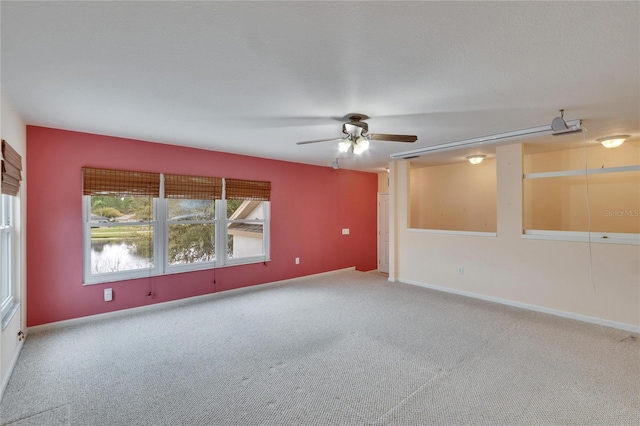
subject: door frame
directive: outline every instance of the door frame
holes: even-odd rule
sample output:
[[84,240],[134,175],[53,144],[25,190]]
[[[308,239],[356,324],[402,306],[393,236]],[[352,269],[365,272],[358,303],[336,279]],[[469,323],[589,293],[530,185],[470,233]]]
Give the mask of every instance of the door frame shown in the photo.
[[[377,268],[378,272],[389,273],[389,269],[387,267],[387,271],[380,271],[381,261],[381,247],[384,239],[381,224],[381,218],[382,220],[381,211],[382,206],[381,203],[381,196],[387,196],[387,210],[386,214],[388,223],[389,219],[390,208],[389,204],[390,200],[389,196],[389,192],[378,192],[377,197]],[[390,257],[390,247],[387,247],[387,256]],[[390,238],[387,244],[390,246]],[[389,265],[389,259],[387,259],[387,265]],[[390,229],[386,231],[390,233]]]

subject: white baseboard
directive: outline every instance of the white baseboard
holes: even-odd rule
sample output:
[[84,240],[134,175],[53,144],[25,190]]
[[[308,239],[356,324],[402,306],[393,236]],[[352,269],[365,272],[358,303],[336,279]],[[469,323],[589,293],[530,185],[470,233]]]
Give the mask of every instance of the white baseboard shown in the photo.
[[640,326],[617,322],[580,314],[534,305],[484,295],[475,293],[468,292],[441,286],[428,284],[412,280],[404,279],[396,279],[395,282],[403,283],[454,294],[492,302],[557,316],[581,321],[623,330],[636,333],[640,333]]
[[290,282],[304,280],[318,277],[325,276],[347,271],[354,271],[356,267],[350,267],[341,269],[272,282],[207,294],[148,305],[109,312],[71,319],[30,327],[28,329],[28,334],[33,334],[91,322],[102,319],[113,318],[144,312],[150,312],[154,310],[163,309],[170,307],[176,307],[193,303],[197,301],[202,301],[215,298],[222,294],[227,295],[234,292],[243,291],[249,291],[255,288],[262,288],[265,286],[271,286],[278,285]]
[[14,353],[13,357],[9,365],[9,367],[2,381],[0,389],[0,401],[1,401],[13,371],[17,362],[22,349],[24,343],[24,339],[20,341],[19,340],[17,348]]

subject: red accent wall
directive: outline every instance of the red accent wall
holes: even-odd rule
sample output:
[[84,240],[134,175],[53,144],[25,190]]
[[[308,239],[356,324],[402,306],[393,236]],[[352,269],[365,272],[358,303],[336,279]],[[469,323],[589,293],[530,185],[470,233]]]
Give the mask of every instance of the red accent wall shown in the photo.
[[[200,295],[355,266],[359,270],[376,270],[377,174],[334,169],[155,143],[40,127],[27,126],[27,325],[32,326]],[[272,181],[271,218],[271,262],[215,269],[215,287],[213,283],[214,270],[208,270],[92,285],[82,285],[82,166]],[[103,288],[113,288],[113,302],[103,302]],[[350,228],[350,235],[341,235],[341,228]],[[300,257],[300,264],[295,266],[294,257]],[[154,297],[146,297],[151,286]]]

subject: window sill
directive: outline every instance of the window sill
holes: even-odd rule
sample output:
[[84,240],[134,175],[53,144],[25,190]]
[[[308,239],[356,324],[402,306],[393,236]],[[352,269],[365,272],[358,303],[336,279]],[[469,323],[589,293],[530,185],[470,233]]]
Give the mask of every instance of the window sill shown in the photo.
[[19,312],[20,303],[13,302],[12,304],[7,307],[6,312],[3,313],[2,317],[1,330],[4,331],[11,321],[14,315],[18,312]]
[[612,244],[640,245],[640,234],[624,233],[579,232],[573,231],[557,231],[535,230],[524,230],[523,239],[554,240],[559,241],[586,242]]
[[104,284],[114,282],[127,281],[146,278],[159,277],[178,274],[223,268],[237,266],[270,262],[270,258],[253,258],[245,260],[237,260],[233,262],[228,261],[228,264],[214,266],[213,263],[208,263],[199,267],[169,267],[163,274],[156,271],[146,271],[133,275],[113,275],[98,277],[93,277],[83,283],[83,286],[89,285]]
[[478,236],[493,237],[497,237],[497,233],[495,232],[466,231],[448,230],[427,229],[411,228],[407,228],[407,231],[412,232],[424,233],[435,234],[462,235],[467,236]]

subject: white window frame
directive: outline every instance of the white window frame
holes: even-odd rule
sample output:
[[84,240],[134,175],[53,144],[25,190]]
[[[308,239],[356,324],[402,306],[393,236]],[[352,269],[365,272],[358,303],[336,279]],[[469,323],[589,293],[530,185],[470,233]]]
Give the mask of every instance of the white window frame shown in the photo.
[[[263,210],[263,215],[264,219],[238,219],[234,220],[226,218],[227,209],[226,200],[220,200],[222,208],[216,209],[216,214],[220,211],[220,224],[219,229],[225,232],[220,232],[220,236],[221,240],[216,240],[216,245],[220,243],[224,249],[224,265],[237,265],[249,263],[257,263],[270,261],[270,208],[270,201],[261,201]],[[263,253],[261,255],[232,258],[229,257],[226,249],[227,245],[228,229],[228,225],[234,223],[249,223],[262,224],[263,228],[262,249]]]
[[[153,220],[148,222],[122,223],[91,223],[91,196],[83,196],[83,285],[90,285],[110,282],[210,269],[222,267],[265,262],[270,261],[270,201],[262,201],[264,219],[254,219],[228,220],[226,216],[227,205],[225,199],[215,201],[215,219],[200,221],[170,221],[167,217],[167,201],[164,197],[164,175],[161,173],[160,198],[153,198]],[[154,266],[150,268],[95,274],[91,273],[91,225],[102,226],[140,226],[149,225],[153,226],[154,234],[153,248],[154,252]],[[194,224],[196,223],[214,223],[216,255],[213,261],[197,262],[179,265],[168,265],[168,228],[170,224]],[[227,225],[234,222],[253,223],[259,223],[263,225],[263,255],[235,258],[229,258],[227,252]]]
[[[153,207],[153,217],[151,221],[124,223],[119,223],[111,222],[105,223],[91,222],[91,195],[83,196],[83,221],[84,225],[83,240],[83,252],[84,260],[83,264],[84,272],[84,284],[93,284],[146,277],[156,275],[162,270],[161,265],[160,245],[161,237],[161,227],[158,226],[158,199],[154,198],[151,204]],[[114,272],[94,274],[91,270],[91,229],[92,225],[103,227],[149,226],[153,228],[153,267]]]
[[2,329],[4,330],[7,325],[19,306],[18,298],[17,277],[15,260],[17,259],[15,250],[13,217],[14,197],[6,194],[1,194],[0,207],[0,312],[0,316],[2,320]]
[[[160,203],[164,216],[163,220],[164,224],[163,250],[164,258],[164,273],[168,274],[207,269],[215,267],[218,254],[218,242],[217,235],[218,227],[215,219],[209,220],[196,220],[192,221],[184,220],[169,220],[167,216],[168,210],[168,200],[161,195]],[[213,260],[196,262],[186,264],[174,265],[169,265],[169,225],[185,225],[187,224],[211,224],[214,226],[215,240],[215,255]],[[216,217],[217,216],[219,207],[218,200],[215,200],[214,207]]]

